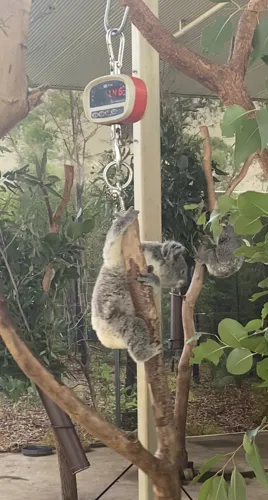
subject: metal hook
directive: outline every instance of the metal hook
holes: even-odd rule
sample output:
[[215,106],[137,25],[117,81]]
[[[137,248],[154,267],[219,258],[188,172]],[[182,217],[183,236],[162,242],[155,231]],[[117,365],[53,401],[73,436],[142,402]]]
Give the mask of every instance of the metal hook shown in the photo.
[[110,63],[111,72],[114,74],[119,74],[123,64],[123,59],[125,44],[125,37],[123,33],[120,33],[120,37],[118,54],[117,59],[115,57],[113,48],[112,43],[112,31],[111,29],[107,31],[106,36],[106,41],[107,47]]
[[129,11],[129,7],[125,8],[121,23],[119,27],[120,28],[115,28],[111,29],[110,26],[109,20],[109,16],[111,8],[111,0],[107,0],[104,18],[104,27],[107,33],[110,29],[111,31],[113,36],[121,34],[125,26],[128,17]]

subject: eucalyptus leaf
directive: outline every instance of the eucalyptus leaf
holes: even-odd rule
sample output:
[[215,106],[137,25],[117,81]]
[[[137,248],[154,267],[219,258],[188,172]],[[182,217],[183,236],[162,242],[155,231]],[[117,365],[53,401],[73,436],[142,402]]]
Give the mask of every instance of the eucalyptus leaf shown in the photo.
[[268,217],[268,193],[263,193],[252,191],[248,191],[239,195],[238,200],[238,208],[243,215],[252,219],[260,217]]
[[267,290],[253,294],[251,298],[249,299],[251,302],[255,302],[258,299],[266,295],[268,295],[268,290]]
[[[259,128],[259,131],[261,139],[261,149],[263,150],[267,148],[268,144],[268,108],[264,107],[257,110],[256,111],[256,116]],[[268,41],[268,36],[267,39]]]
[[224,343],[230,347],[240,347],[240,343],[239,340],[244,338],[248,336],[246,329],[237,321],[230,318],[226,318],[220,322],[218,326],[218,331],[220,338]]
[[259,59],[266,55],[267,57],[268,53],[268,22],[266,18],[260,18],[255,29],[253,38],[252,43],[253,50],[251,53],[250,58],[250,62],[251,64],[255,62]]
[[184,205],[184,209],[187,210],[194,210],[198,208],[199,206],[199,204],[194,204],[195,203],[191,204],[188,204]]
[[268,302],[266,302],[263,307],[261,312],[261,316],[263,322],[265,319],[268,315]]
[[238,218],[235,222],[234,227],[235,233],[239,235],[254,235],[260,232],[263,226],[262,225],[261,221],[257,218],[253,219],[242,215],[238,217]]
[[247,373],[252,368],[253,360],[253,356],[251,352],[247,349],[241,348],[235,348],[229,353],[226,363],[226,367],[229,373],[236,375],[241,375]]
[[268,489],[268,481],[266,472],[265,472],[263,463],[260,456],[259,450],[255,442],[254,442],[252,446],[252,450],[250,454],[246,453],[246,458],[247,462],[249,465],[253,470],[259,483],[260,483],[263,488]]
[[268,381],[268,358],[266,358],[257,363],[256,368],[256,372],[259,377],[264,380]]
[[227,108],[225,112],[222,120],[220,126],[221,124],[222,135],[225,137],[233,137],[237,131],[246,122],[248,118],[247,113],[243,107],[236,105],[234,105],[228,108]]
[[254,118],[248,118],[243,124],[240,129],[236,130],[236,136],[234,157],[234,161],[235,165],[239,166],[243,162],[252,154],[261,149],[261,139],[258,126],[257,120]]
[[202,360],[206,359],[212,362],[216,365],[218,364],[219,360],[223,353],[223,349],[222,348],[216,341],[209,339],[204,342],[202,342],[199,346],[195,347],[193,351],[194,353],[194,357],[191,361],[191,364],[200,364]]
[[260,288],[264,288],[268,287],[268,278],[267,278],[262,281],[258,283],[258,285]]
[[238,471],[236,467],[235,467],[232,473],[229,491],[228,499],[231,500],[246,500],[246,483],[244,478],[240,472]]
[[236,204],[234,200],[229,196],[223,195],[224,196],[219,196],[217,200],[218,202],[218,207],[221,214],[222,215],[224,215]]
[[205,26],[202,32],[201,39],[201,45],[204,53],[209,54],[207,53],[219,54],[223,50],[224,46],[227,41],[231,40],[233,33],[233,27],[231,22],[227,16],[217,16],[213,23],[209,25]]
[[258,331],[261,327],[262,323],[260,319],[253,319],[246,324],[245,329],[247,332]]
[[44,237],[44,241],[48,244],[53,248],[58,247],[60,242],[60,235],[57,233],[49,233]]
[[213,477],[211,478],[210,478],[202,484],[202,485],[199,491],[198,500],[211,500],[211,495],[213,487],[213,483],[214,477]]
[[192,482],[192,484],[197,484],[202,476],[207,472],[215,465],[220,461],[225,459],[226,458],[225,455],[222,454],[218,454],[211,458],[207,461],[200,467],[198,475],[196,476]]

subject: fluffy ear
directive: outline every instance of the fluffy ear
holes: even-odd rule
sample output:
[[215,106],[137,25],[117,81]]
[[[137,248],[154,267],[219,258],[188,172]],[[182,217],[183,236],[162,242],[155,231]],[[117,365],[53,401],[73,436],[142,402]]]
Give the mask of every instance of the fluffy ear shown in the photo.
[[162,248],[162,254],[164,259],[173,259],[175,260],[184,253],[185,249],[185,248],[181,243],[173,241],[167,241],[163,243]]

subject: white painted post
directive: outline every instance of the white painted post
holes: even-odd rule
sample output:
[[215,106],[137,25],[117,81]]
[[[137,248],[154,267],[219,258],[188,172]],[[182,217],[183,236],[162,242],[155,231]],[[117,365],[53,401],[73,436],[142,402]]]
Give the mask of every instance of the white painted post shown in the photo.
[[[133,129],[134,175],[134,189],[135,207],[140,211],[139,218],[140,231],[142,240],[154,240],[161,241],[161,181],[160,158],[160,93],[159,70],[159,55],[146,41],[133,25],[132,30],[132,61],[133,75],[141,78],[145,81],[148,92],[148,103],[145,115],[141,121],[134,125]],[[156,448],[155,429],[150,402],[144,365],[138,363],[137,371],[138,415],[138,433],[141,443],[154,454]],[[139,500],[151,500],[153,495],[151,482],[143,472],[139,470]],[[158,0],[143,0],[154,13],[158,16]],[[160,311],[160,300],[159,302],[159,313]]]

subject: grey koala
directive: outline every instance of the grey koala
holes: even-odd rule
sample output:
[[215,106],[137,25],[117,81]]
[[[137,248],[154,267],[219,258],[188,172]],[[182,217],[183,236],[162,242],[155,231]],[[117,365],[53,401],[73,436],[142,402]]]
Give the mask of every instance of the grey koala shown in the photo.
[[[101,269],[94,288],[92,298],[92,326],[102,344],[107,347],[114,349],[128,349],[130,355],[137,362],[144,362],[157,355],[162,351],[159,343],[153,342],[144,320],[136,316],[134,307],[128,286],[121,245],[123,236],[127,229],[137,217],[138,213],[132,207],[124,213],[117,214],[116,218],[107,234],[103,252],[104,263]],[[171,287],[182,285],[187,279],[187,265],[183,257],[184,247],[179,243],[172,241],[168,241],[162,244],[157,242],[144,242],[142,246],[148,267],[146,274],[142,274],[137,278],[141,282],[152,287],[157,292],[160,286]]]
[[198,261],[206,265],[209,274],[219,278],[225,278],[229,277],[235,273],[241,268],[244,261],[244,257],[235,256],[234,251],[243,245],[243,241],[241,237],[235,234],[233,227],[228,223],[223,229],[222,233],[219,239],[218,245],[214,248],[205,250],[201,256],[197,258]]

